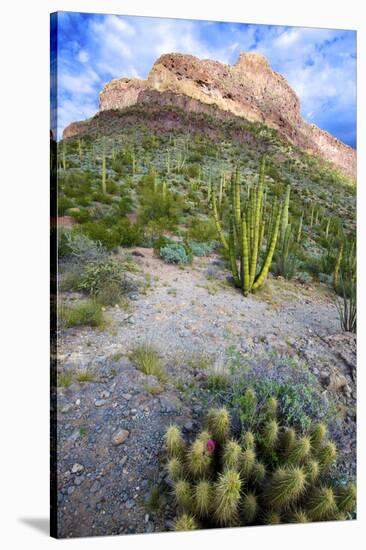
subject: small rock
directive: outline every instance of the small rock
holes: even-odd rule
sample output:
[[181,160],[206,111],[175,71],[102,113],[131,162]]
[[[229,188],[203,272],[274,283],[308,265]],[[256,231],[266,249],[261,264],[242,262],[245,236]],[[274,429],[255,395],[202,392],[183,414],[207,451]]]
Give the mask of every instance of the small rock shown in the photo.
[[122,393],[122,397],[126,400],[129,401],[132,397],[132,395],[127,393],[123,394]]
[[74,492],[75,488],[74,486],[69,486],[67,490],[67,494],[70,495]]
[[347,380],[342,374],[336,373],[331,373],[329,376],[327,388],[330,391],[336,392],[347,386]]
[[193,422],[191,421],[187,421],[184,425],[184,429],[188,431],[191,431],[193,428]]
[[104,390],[100,395],[101,399],[106,399],[110,397],[110,393],[108,391]]
[[133,499],[129,499],[126,503],[126,508],[129,509],[133,508],[135,505],[136,504],[134,500]]
[[104,399],[99,399],[94,402],[95,407],[100,407],[106,404],[108,402]]
[[76,476],[74,479],[74,484],[77,486],[81,485],[82,481],[83,482],[85,478],[84,476]]
[[65,406],[61,408],[60,412],[64,414],[69,412],[71,411],[73,407],[72,404],[69,404],[65,405]]
[[120,466],[124,466],[127,461],[127,458],[129,457],[125,456],[120,460],[120,463],[119,461]]
[[99,490],[100,486],[100,485],[99,481],[96,480],[91,487],[90,490],[91,493],[95,493]]
[[77,474],[81,473],[84,469],[84,466],[78,463],[75,463],[72,467],[71,471],[73,472],[71,473]]
[[112,444],[115,446],[117,446],[125,442],[129,435],[129,431],[124,429],[120,429],[122,430],[119,430],[113,435],[112,440]]

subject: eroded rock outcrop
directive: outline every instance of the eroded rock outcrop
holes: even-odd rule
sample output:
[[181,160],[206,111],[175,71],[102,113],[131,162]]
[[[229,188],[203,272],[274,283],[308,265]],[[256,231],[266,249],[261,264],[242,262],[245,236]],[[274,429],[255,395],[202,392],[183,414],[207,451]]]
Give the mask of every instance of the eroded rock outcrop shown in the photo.
[[[241,53],[236,63],[231,65],[212,60],[202,60],[190,55],[173,53],[162,55],[154,64],[146,80],[124,78],[113,80],[105,86],[100,95],[100,111],[125,108],[138,104],[174,105],[182,108],[187,112],[211,112],[210,107],[216,107],[216,113],[221,111],[256,122],[260,122],[278,130],[288,141],[306,151],[317,154],[334,164],[353,178],[356,174],[356,151],[333,136],[315,126],[304,121],[301,116],[299,99],[284,77],[272,70],[266,58],[257,53]],[[80,131],[76,125],[70,125],[64,132],[64,137],[70,137]]]

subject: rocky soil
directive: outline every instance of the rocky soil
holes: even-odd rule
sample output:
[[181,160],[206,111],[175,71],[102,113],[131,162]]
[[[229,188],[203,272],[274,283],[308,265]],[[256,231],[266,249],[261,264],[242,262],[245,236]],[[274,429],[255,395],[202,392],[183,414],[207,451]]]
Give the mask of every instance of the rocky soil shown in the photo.
[[[271,279],[258,294],[245,298],[227,282],[227,274],[217,256],[195,260],[193,266],[182,269],[176,266],[167,265],[153,256],[152,250],[134,249],[133,254],[145,284],[141,291],[131,296],[131,307],[127,310],[117,307],[106,310],[109,323],[103,331],[86,328],[60,330],[58,336],[58,373],[89,373],[92,380],[85,382],[74,381],[69,387],[58,387],[57,394],[59,536],[66,537],[159,531],[169,529],[174,516],[162,466],[164,429],[172,422],[180,424],[187,435],[193,435],[211,398],[203,399],[208,370],[198,368],[201,357],[209,357],[213,368],[222,369],[224,350],[233,345],[250,357],[262,355],[301,359],[322,385],[324,396],[335,397],[339,413],[338,426],[341,467],[351,475],[355,475],[356,368],[355,335],[340,333],[337,311],[330,294],[324,285],[306,286],[300,283]],[[162,382],[137,370],[127,354],[136,343],[151,342],[159,351],[169,377],[168,382]],[[77,295],[66,294],[61,297],[73,300]]]

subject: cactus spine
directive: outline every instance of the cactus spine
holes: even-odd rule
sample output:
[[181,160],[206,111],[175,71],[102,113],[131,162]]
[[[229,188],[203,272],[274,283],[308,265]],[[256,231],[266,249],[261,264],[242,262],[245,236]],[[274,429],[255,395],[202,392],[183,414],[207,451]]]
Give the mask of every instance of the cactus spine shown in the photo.
[[218,523],[222,525],[235,525],[239,510],[240,493],[242,484],[239,473],[234,470],[228,470],[220,475],[215,488],[215,515]]
[[175,523],[175,530],[178,531],[187,531],[194,530],[198,528],[198,525],[194,517],[188,514],[184,514],[178,518]]
[[207,527],[284,523],[347,519],[355,510],[356,498],[356,489],[354,485],[328,487],[326,483],[326,470],[336,459],[335,445],[326,439],[326,427],[320,423],[311,428],[308,435],[297,435],[292,427],[285,430],[279,427],[276,416],[278,405],[276,399],[270,398],[265,405],[258,405],[259,431],[246,431],[237,439],[230,433],[230,417],[225,409],[210,409],[206,422],[209,430],[201,431],[191,445],[186,445],[177,426],[169,426],[165,439],[169,458],[167,469],[179,515],[174,528],[185,530],[200,526]]

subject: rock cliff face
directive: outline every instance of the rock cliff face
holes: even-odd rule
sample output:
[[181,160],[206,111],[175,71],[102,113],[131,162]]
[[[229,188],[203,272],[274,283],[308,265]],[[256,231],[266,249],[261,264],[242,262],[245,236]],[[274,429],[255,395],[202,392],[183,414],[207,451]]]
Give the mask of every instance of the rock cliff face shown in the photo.
[[[199,112],[210,112],[213,106],[226,113],[252,121],[260,122],[278,130],[289,142],[308,152],[318,154],[352,176],[356,176],[356,151],[314,125],[306,123],[301,117],[299,99],[284,77],[273,71],[265,57],[254,53],[241,53],[235,65],[228,65],[212,60],[202,60],[190,55],[173,53],[161,56],[154,64],[146,80],[124,78],[112,81],[106,85],[100,94],[100,111],[125,108],[137,104],[177,105],[186,111]],[[64,137],[69,137],[78,132],[78,126],[71,125],[64,131]]]

